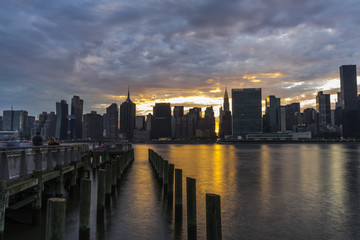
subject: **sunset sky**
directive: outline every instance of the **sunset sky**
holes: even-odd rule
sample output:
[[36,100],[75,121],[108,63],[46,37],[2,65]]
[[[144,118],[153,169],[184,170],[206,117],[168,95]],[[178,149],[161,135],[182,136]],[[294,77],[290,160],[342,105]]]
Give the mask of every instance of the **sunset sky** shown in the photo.
[[[231,96],[231,88],[262,88],[262,98],[272,95],[282,98],[283,105],[293,102],[301,102],[301,108],[314,107],[316,91],[334,94],[340,89],[339,66],[346,64],[358,64],[360,57],[360,13],[360,1],[356,0],[209,0],[147,0],[47,1],[10,0],[0,2],[0,110],[11,109],[26,109],[32,116],[44,111],[55,111],[55,102],[65,99],[70,103],[72,95],[79,95],[85,102],[84,113],[95,110],[101,113],[113,102],[120,103],[125,100],[128,86],[130,86],[131,98],[137,105],[138,114],[144,114],[151,110],[155,102],[170,102],[172,106],[199,107],[214,106],[217,116],[226,85]],[[333,104],[336,98],[333,94],[331,99]]]

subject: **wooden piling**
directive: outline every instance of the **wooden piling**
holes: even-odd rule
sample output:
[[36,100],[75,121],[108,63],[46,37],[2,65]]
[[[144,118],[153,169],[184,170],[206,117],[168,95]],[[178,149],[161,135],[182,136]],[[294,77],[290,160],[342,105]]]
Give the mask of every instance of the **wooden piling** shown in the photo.
[[174,169],[175,165],[173,164],[169,164],[168,167],[168,197],[173,197],[174,189]]
[[62,198],[52,198],[48,199],[47,213],[46,228],[45,239],[48,240],[64,240],[65,230],[65,218],[66,204],[66,200]]
[[7,181],[5,180],[0,180],[0,240],[3,240],[4,238],[5,217],[5,213],[8,202],[7,191],[6,192],[7,185]]
[[40,148],[36,148],[34,152],[35,152],[35,170],[40,171],[42,170],[42,153]]
[[36,199],[32,204],[32,220],[33,224],[38,225],[42,224],[41,223],[41,216],[42,200],[43,182],[42,175],[42,171],[38,170],[35,170],[33,174],[35,179],[36,177],[38,180],[38,184],[34,189],[34,191],[36,195]]
[[70,194],[74,194],[76,188],[77,178],[78,173],[76,172],[78,171],[77,168],[77,162],[72,162],[72,166],[73,164],[74,169],[71,176],[70,190]]
[[222,240],[221,219],[220,197],[219,195],[207,193],[206,196],[206,224],[207,240]]
[[175,169],[175,220],[181,221],[182,217],[182,204],[183,206],[182,197],[182,169]]
[[65,165],[68,165],[70,162],[70,158],[68,148],[65,148],[64,151],[64,157],[63,161]]
[[111,203],[111,188],[112,184],[111,183],[112,177],[111,175],[112,171],[111,166],[110,164],[106,164],[105,173],[105,205],[106,207],[110,207]]
[[27,178],[28,174],[28,165],[26,159],[26,154],[25,150],[23,150],[21,151],[20,162],[20,177],[22,177]]
[[99,224],[103,224],[104,222],[104,217],[105,199],[105,174],[106,174],[105,170],[101,169],[99,169],[98,172],[97,199],[97,223]]
[[87,179],[81,179],[80,190],[80,210],[79,231],[79,240],[86,240],[90,239],[90,217],[91,197],[91,180]]
[[169,175],[169,164],[167,160],[164,160],[163,163],[163,175],[164,183],[163,181],[164,187],[164,196],[167,196],[168,188],[169,181],[168,183]]
[[49,148],[48,147],[47,156],[47,170],[51,170],[52,172],[53,168],[52,153],[51,149]]
[[188,235],[188,239],[196,239],[197,237],[197,233],[196,229],[197,225],[196,214],[196,179],[188,177],[186,179],[187,200],[187,217]]
[[0,180],[9,180],[9,170],[8,165],[7,154],[6,152],[2,152],[1,154],[0,171]]
[[112,181],[111,194],[114,195],[116,194],[116,190],[117,176],[117,160],[113,160],[111,164],[112,172]]

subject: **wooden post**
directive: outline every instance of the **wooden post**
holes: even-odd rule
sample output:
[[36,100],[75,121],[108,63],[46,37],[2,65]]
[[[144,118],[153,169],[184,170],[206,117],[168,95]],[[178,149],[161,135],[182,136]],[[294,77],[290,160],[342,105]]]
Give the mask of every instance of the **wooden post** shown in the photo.
[[117,160],[113,160],[115,161],[112,161],[111,165],[112,171],[112,175],[111,173],[112,178],[111,182],[112,182],[111,194],[114,195],[116,194],[116,190],[117,174],[117,169],[116,164],[117,166]]
[[168,198],[172,197],[171,198],[171,199],[173,198],[174,188],[174,166],[175,168],[174,164],[169,164],[168,169],[169,167],[168,172]]
[[163,176],[164,182],[163,180],[164,186],[164,196],[167,196],[168,186],[168,179],[169,165],[167,160],[164,160],[163,163]]
[[27,178],[28,174],[28,165],[26,159],[26,154],[25,150],[23,150],[21,151],[20,162],[20,177],[22,177]]
[[37,170],[41,171],[42,169],[42,153],[40,148],[36,148],[35,151],[35,170]]
[[5,180],[0,180],[0,240],[3,240],[4,238],[5,217],[6,208],[8,203],[8,198],[6,189],[7,187],[7,181]]
[[111,182],[112,178],[111,173],[112,173],[111,166],[110,164],[106,164],[105,173],[105,180],[106,184],[105,189],[105,205],[106,207],[110,207],[111,203],[111,186],[112,186]]
[[56,165],[62,165],[63,160],[62,162],[61,157],[61,149],[59,148],[55,151],[57,152],[54,152],[55,157]]
[[182,217],[182,204],[183,206],[182,199],[182,169],[175,169],[175,220],[181,221]]
[[219,195],[207,193],[206,196],[206,224],[207,240],[222,240],[221,219],[220,201],[220,197]]
[[117,175],[116,173],[117,178],[116,180],[118,182],[116,183],[118,187],[120,185],[121,177],[121,158],[120,160],[119,156],[117,156],[116,163],[116,169]]
[[42,200],[43,182],[42,175],[42,171],[40,170],[35,170],[33,174],[35,179],[36,177],[38,180],[38,185],[35,187],[34,188],[36,195],[36,199],[32,204],[32,220],[33,224],[38,225],[42,224],[41,223],[41,216]]
[[105,174],[106,174],[105,170],[101,169],[99,169],[98,172],[98,176],[97,195],[97,223],[99,224],[103,224],[104,222],[104,217],[105,199]]
[[47,213],[46,228],[45,239],[48,240],[64,240],[65,230],[65,220],[66,204],[66,200],[62,198],[52,198],[48,199]]
[[186,178],[187,194],[187,217],[188,235],[188,239],[196,239],[197,237],[197,233],[196,229],[197,225],[196,214],[196,179],[188,177]]
[[77,162],[72,162],[72,164],[74,168],[73,172],[72,173],[70,187],[70,194],[73,194],[75,192],[77,179]]
[[90,217],[91,197],[91,180],[87,179],[81,179],[80,192],[80,211],[79,232],[79,239],[82,240],[86,240],[90,239]]
[[65,147],[64,150],[64,164],[67,165],[71,162],[70,161],[69,152],[67,147]]
[[9,170],[8,165],[7,154],[6,152],[2,152],[1,155],[0,172],[0,180],[9,180]]
[[53,170],[53,165],[52,156],[52,152],[50,148],[48,148],[47,155],[47,170]]

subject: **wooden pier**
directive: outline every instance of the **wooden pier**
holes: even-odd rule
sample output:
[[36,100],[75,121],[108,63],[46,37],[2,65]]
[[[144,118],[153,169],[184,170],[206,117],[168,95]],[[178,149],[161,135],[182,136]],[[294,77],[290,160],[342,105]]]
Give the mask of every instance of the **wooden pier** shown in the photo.
[[0,148],[0,240],[4,239],[3,234],[4,233],[6,210],[17,210],[25,206],[31,206],[32,210],[32,224],[41,224],[41,211],[44,199],[54,197],[62,197],[64,189],[69,190],[70,194],[80,186],[80,179],[84,178],[89,180],[91,168],[95,173],[97,169],[105,169],[105,166],[111,166],[111,172],[104,178],[109,179],[110,186],[105,186],[105,196],[107,192],[106,189],[111,188],[119,182],[123,173],[134,159],[134,153],[131,145],[127,143],[113,143],[101,148],[94,145],[84,144],[61,145],[55,146],[25,147]]

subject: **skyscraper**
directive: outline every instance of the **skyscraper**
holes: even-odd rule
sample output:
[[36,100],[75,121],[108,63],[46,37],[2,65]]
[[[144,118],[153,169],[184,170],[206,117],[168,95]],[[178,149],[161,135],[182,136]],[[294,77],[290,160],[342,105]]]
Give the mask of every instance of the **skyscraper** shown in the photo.
[[232,89],[232,100],[233,128],[233,136],[238,137],[238,136],[245,137],[250,133],[262,133],[262,113],[261,92],[261,88],[243,88],[241,89]]
[[2,127],[4,131],[19,131],[19,136],[22,137],[26,137],[27,130],[28,124],[28,112],[24,110],[4,110],[3,113],[3,127]]
[[359,136],[359,106],[357,98],[357,76],[356,65],[344,65],[340,67],[340,73],[341,95],[342,110],[343,130],[343,136],[348,137]]
[[277,132],[281,130],[281,121],[280,102],[280,98],[276,98],[274,95],[269,95],[265,100],[265,106],[266,106],[264,118],[264,131],[267,132]]
[[318,131],[321,132],[325,132],[327,129],[327,125],[330,124],[331,124],[331,118],[330,99],[330,94],[323,94],[323,92],[321,91],[319,91],[316,97],[316,109],[318,113]]
[[103,136],[103,116],[102,116],[95,111],[91,111],[91,113],[88,113],[83,116],[83,133],[82,135],[84,139],[88,139],[97,140],[102,138]]
[[116,103],[112,103],[106,110],[106,113],[104,121],[105,121],[105,128],[106,138],[111,138],[113,139],[118,137],[118,133],[119,117],[118,105]]
[[71,139],[81,139],[82,137],[82,127],[83,107],[83,100],[78,96],[76,96],[74,95],[71,102],[71,111],[70,130],[70,135]]
[[122,133],[126,139],[131,140],[134,138],[135,121],[136,111],[136,106],[130,99],[130,93],[128,88],[128,96],[125,102],[123,102],[120,106],[120,133]]
[[182,106],[175,106],[173,110],[174,124],[173,129],[174,127],[174,135],[175,139],[182,139],[186,138],[186,134],[184,137],[182,130],[182,120],[184,116],[184,107]]
[[154,120],[151,132],[152,139],[165,138],[171,137],[171,110],[170,103],[156,103],[153,109],[154,118],[152,119]]
[[68,129],[68,117],[67,119],[68,113],[68,105],[66,101],[64,100],[59,101],[61,102],[56,102],[56,118],[57,116],[56,124],[56,128],[55,137],[59,139],[67,139],[68,137],[67,131]]
[[228,95],[227,88],[225,88],[224,98],[223,102],[223,106],[220,108],[219,121],[219,137],[222,138],[223,138],[232,134],[232,119],[231,112],[229,109],[229,99]]

